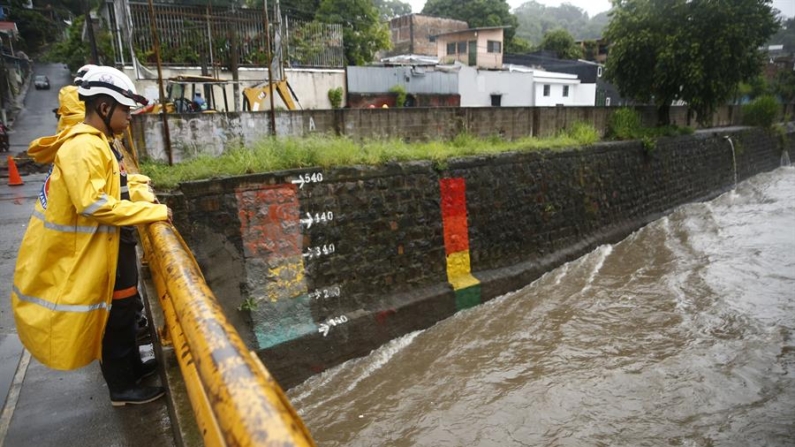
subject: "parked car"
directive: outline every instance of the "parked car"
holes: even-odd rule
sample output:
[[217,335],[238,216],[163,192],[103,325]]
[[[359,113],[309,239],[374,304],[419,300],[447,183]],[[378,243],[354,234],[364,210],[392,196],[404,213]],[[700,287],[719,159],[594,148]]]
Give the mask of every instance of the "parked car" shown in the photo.
[[41,89],[45,89],[49,90],[50,88],[50,82],[47,76],[41,75],[37,75],[34,79],[34,85],[37,90]]

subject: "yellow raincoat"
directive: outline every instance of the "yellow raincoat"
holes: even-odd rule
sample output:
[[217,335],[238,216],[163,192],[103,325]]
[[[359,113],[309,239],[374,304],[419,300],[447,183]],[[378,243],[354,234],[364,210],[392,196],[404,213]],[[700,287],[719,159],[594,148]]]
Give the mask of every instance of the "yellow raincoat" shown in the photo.
[[65,129],[83,121],[85,114],[85,106],[84,102],[80,101],[78,93],[78,87],[74,85],[68,85],[61,88],[59,92],[59,103],[58,114],[60,115],[58,123],[57,131],[60,132]]
[[[121,200],[120,168],[104,134],[89,125],[79,124],[60,134],[51,144],[55,159],[50,175],[44,184],[19,250],[11,296],[12,306],[19,336],[23,344],[37,360],[54,369],[75,369],[101,358],[101,344],[112,300],[119,245],[120,226],[143,224],[167,219],[166,205]],[[132,200],[155,200],[148,186],[139,182],[128,184]]]

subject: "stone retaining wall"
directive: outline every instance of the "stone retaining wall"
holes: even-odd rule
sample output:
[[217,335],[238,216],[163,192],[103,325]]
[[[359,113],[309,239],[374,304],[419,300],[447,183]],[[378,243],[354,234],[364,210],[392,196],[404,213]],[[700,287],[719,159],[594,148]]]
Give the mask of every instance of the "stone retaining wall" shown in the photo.
[[[659,140],[653,149],[638,142],[604,143],[581,149],[504,154],[453,160],[443,166],[425,162],[392,164],[380,167],[356,166],[326,170],[306,169],[188,183],[167,200],[175,210],[178,228],[193,249],[208,282],[232,321],[283,387],[288,388],[318,372],[357,356],[362,356],[395,337],[427,327],[464,309],[527,285],[542,274],[603,244],[615,242],[679,205],[712,197],[734,186],[733,157],[728,135],[735,147],[738,180],[780,166],[781,139],[761,130],[735,128]],[[788,151],[795,157],[794,134],[789,134]]]

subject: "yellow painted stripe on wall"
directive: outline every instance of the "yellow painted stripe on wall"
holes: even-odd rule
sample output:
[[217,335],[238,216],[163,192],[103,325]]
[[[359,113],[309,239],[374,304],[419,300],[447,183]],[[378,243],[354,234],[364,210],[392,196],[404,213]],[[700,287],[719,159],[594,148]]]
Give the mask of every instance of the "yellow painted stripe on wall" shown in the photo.
[[277,267],[272,268],[268,270],[268,276],[274,280],[268,282],[265,288],[265,295],[270,302],[275,302],[281,299],[290,298],[294,298],[307,293],[307,288],[305,280],[305,266],[301,257],[293,257]]
[[470,255],[468,251],[462,251],[460,252],[453,253],[447,256],[447,268],[448,282],[452,285],[454,290],[458,290],[479,284],[479,282],[475,277],[471,275],[470,266]]

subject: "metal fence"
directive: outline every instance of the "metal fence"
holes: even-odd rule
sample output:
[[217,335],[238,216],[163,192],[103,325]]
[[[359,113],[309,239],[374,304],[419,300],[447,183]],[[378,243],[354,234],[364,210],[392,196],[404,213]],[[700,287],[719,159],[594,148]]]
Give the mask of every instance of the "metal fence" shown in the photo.
[[[267,57],[263,10],[222,7],[155,4],[154,9],[155,23],[161,46],[161,61],[165,65],[218,66],[228,66],[235,38],[239,66],[263,66],[267,64]],[[269,24],[271,42],[280,41],[274,37],[280,32],[285,65],[289,67],[343,67],[344,57],[341,25],[298,21],[283,17],[281,31]],[[129,2],[132,47],[139,61],[144,64],[155,63],[153,42],[150,25],[150,11],[147,3]]]

